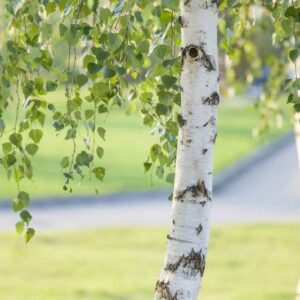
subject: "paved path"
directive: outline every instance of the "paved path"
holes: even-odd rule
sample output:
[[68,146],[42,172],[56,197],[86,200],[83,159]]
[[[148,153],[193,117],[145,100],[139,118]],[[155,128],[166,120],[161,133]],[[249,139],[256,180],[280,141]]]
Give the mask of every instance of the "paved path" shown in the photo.
[[[277,145],[261,149],[250,157],[216,177],[217,185],[215,191],[213,214],[213,223],[243,223],[277,221],[300,221],[300,175],[297,165],[295,145],[293,140],[290,136]],[[132,226],[136,225],[151,226],[169,225],[171,205],[167,200],[168,192],[127,193],[104,196],[100,198],[92,197],[69,199],[58,199],[51,201],[38,201],[33,203],[30,210],[34,217],[33,225],[37,230],[46,229],[63,229]],[[0,204],[0,231],[12,230],[18,218],[12,213],[8,203]]]

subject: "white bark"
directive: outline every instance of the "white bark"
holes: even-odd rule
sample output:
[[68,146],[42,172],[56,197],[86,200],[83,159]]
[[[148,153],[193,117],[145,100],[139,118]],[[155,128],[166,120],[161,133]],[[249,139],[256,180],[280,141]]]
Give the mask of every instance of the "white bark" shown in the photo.
[[298,160],[298,165],[300,169],[300,113],[295,113],[294,118],[295,118],[294,122],[294,126],[295,136],[297,150]]
[[217,37],[218,1],[210,0],[182,0],[180,21],[182,28],[182,63],[181,84],[182,90],[180,123],[173,202],[172,211],[172,221],[171,230],[168,236],[167,248],[164,266],[156,286],[156,300],[196,300],[205,268],[210,226],[210,214],[212,202],[212,166],[214,145],[216,138],[216,114],[219,101],[218,84],[217,49]]

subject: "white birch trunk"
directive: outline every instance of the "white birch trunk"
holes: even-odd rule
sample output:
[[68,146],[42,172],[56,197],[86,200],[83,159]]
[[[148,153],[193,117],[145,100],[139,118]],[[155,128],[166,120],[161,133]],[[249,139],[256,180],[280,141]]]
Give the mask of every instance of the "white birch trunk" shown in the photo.
[[297,150],[298,160],[298,165],[300,169],[300,113],[295,113],[294,118],[294,125],[295,137]]
[[213,151],[216,138],[216,115],[219,102],[218,85],[217,48],[217,38],[218,0],[182,0],[180,21],[182,28],[182,63],[181,84],[182,90],[180,124],[176,168],[176,174],[173,197],[171,232],[168,236],[167,248],[164,266],[156,286],[155,300],[196,300],[205,268],[210,227],[210,214],[212,202],[212,173]]

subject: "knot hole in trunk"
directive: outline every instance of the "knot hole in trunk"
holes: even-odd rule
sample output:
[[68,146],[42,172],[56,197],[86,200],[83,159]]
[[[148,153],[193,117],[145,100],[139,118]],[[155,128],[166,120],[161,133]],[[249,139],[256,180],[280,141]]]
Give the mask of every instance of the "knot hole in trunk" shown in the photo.
[[199,55],[199,51],[196,47],[192,47],[188,50],[190,51],[188,52],[190,57],[193,58],[197,58]]

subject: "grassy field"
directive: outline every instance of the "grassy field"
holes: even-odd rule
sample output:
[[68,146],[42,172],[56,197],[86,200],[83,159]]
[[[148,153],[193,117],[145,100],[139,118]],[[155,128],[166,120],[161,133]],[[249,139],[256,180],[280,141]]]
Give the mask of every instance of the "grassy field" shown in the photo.
[[[107,129],[106,140],[103,144],[105,151],[103,166],[108,170],[104,183],[86,181],[74,187],[74,194],[93,194],[96,186],[100,193],[108,193],[132,190],[145,190],[167,188],[168,184],[157,179],[155,175],[144,174],[143,163],[148,153],[150,146],[156,142],[156,138],[149,134],[149,129],[142,125],[140,117],[136,115],[127,116],[119,111],[113,111],[106,120],[98,121]],[[245,105],[240,104],[230,105],[220,106],[218,125],[219,131],[215,154],[215,171],[218,171],[255,149],[260,142],[252,138],[251,133],[258,120],[257,112]],[[60,161],[62,157],[71,153],[71,142],[64,141],[62,136],[56,136],[49,123],[45,128],[44,138],[37,156],[34,160],[35,177],[33,182],[22,183],[22,189],[29,191],[32,196],[46,197],[58,195],[69,195],[62,190],[64,180],[60,168]],[[4,173],[0,169],[0,198],[12,197],[16,195],[16,187],[14,182],[7,183]],[[274,131],[267,136],[271,138],[281,133]],[[12,119],[12,115],[7,115],[5,119]],[[63,97],[58,93],[53,98]]]
[[[165,245],[166,228],[158,229],[111,229],[62,233],[40,233],[29,245],[25,245],[20,239],[13,234],[0,234],[1,243],[0,252],[1,259],[0,270],[0,299],[11,300],[142,300],[153,299],[153,288],[163,261]],[[299,253],[300,243],[299,224],[283,225],[272,225],[226,226],[213,228],[207,265],[207,270],[200,299],[213,300],[294,300],[295,291],[300,272],[300,257]]]

